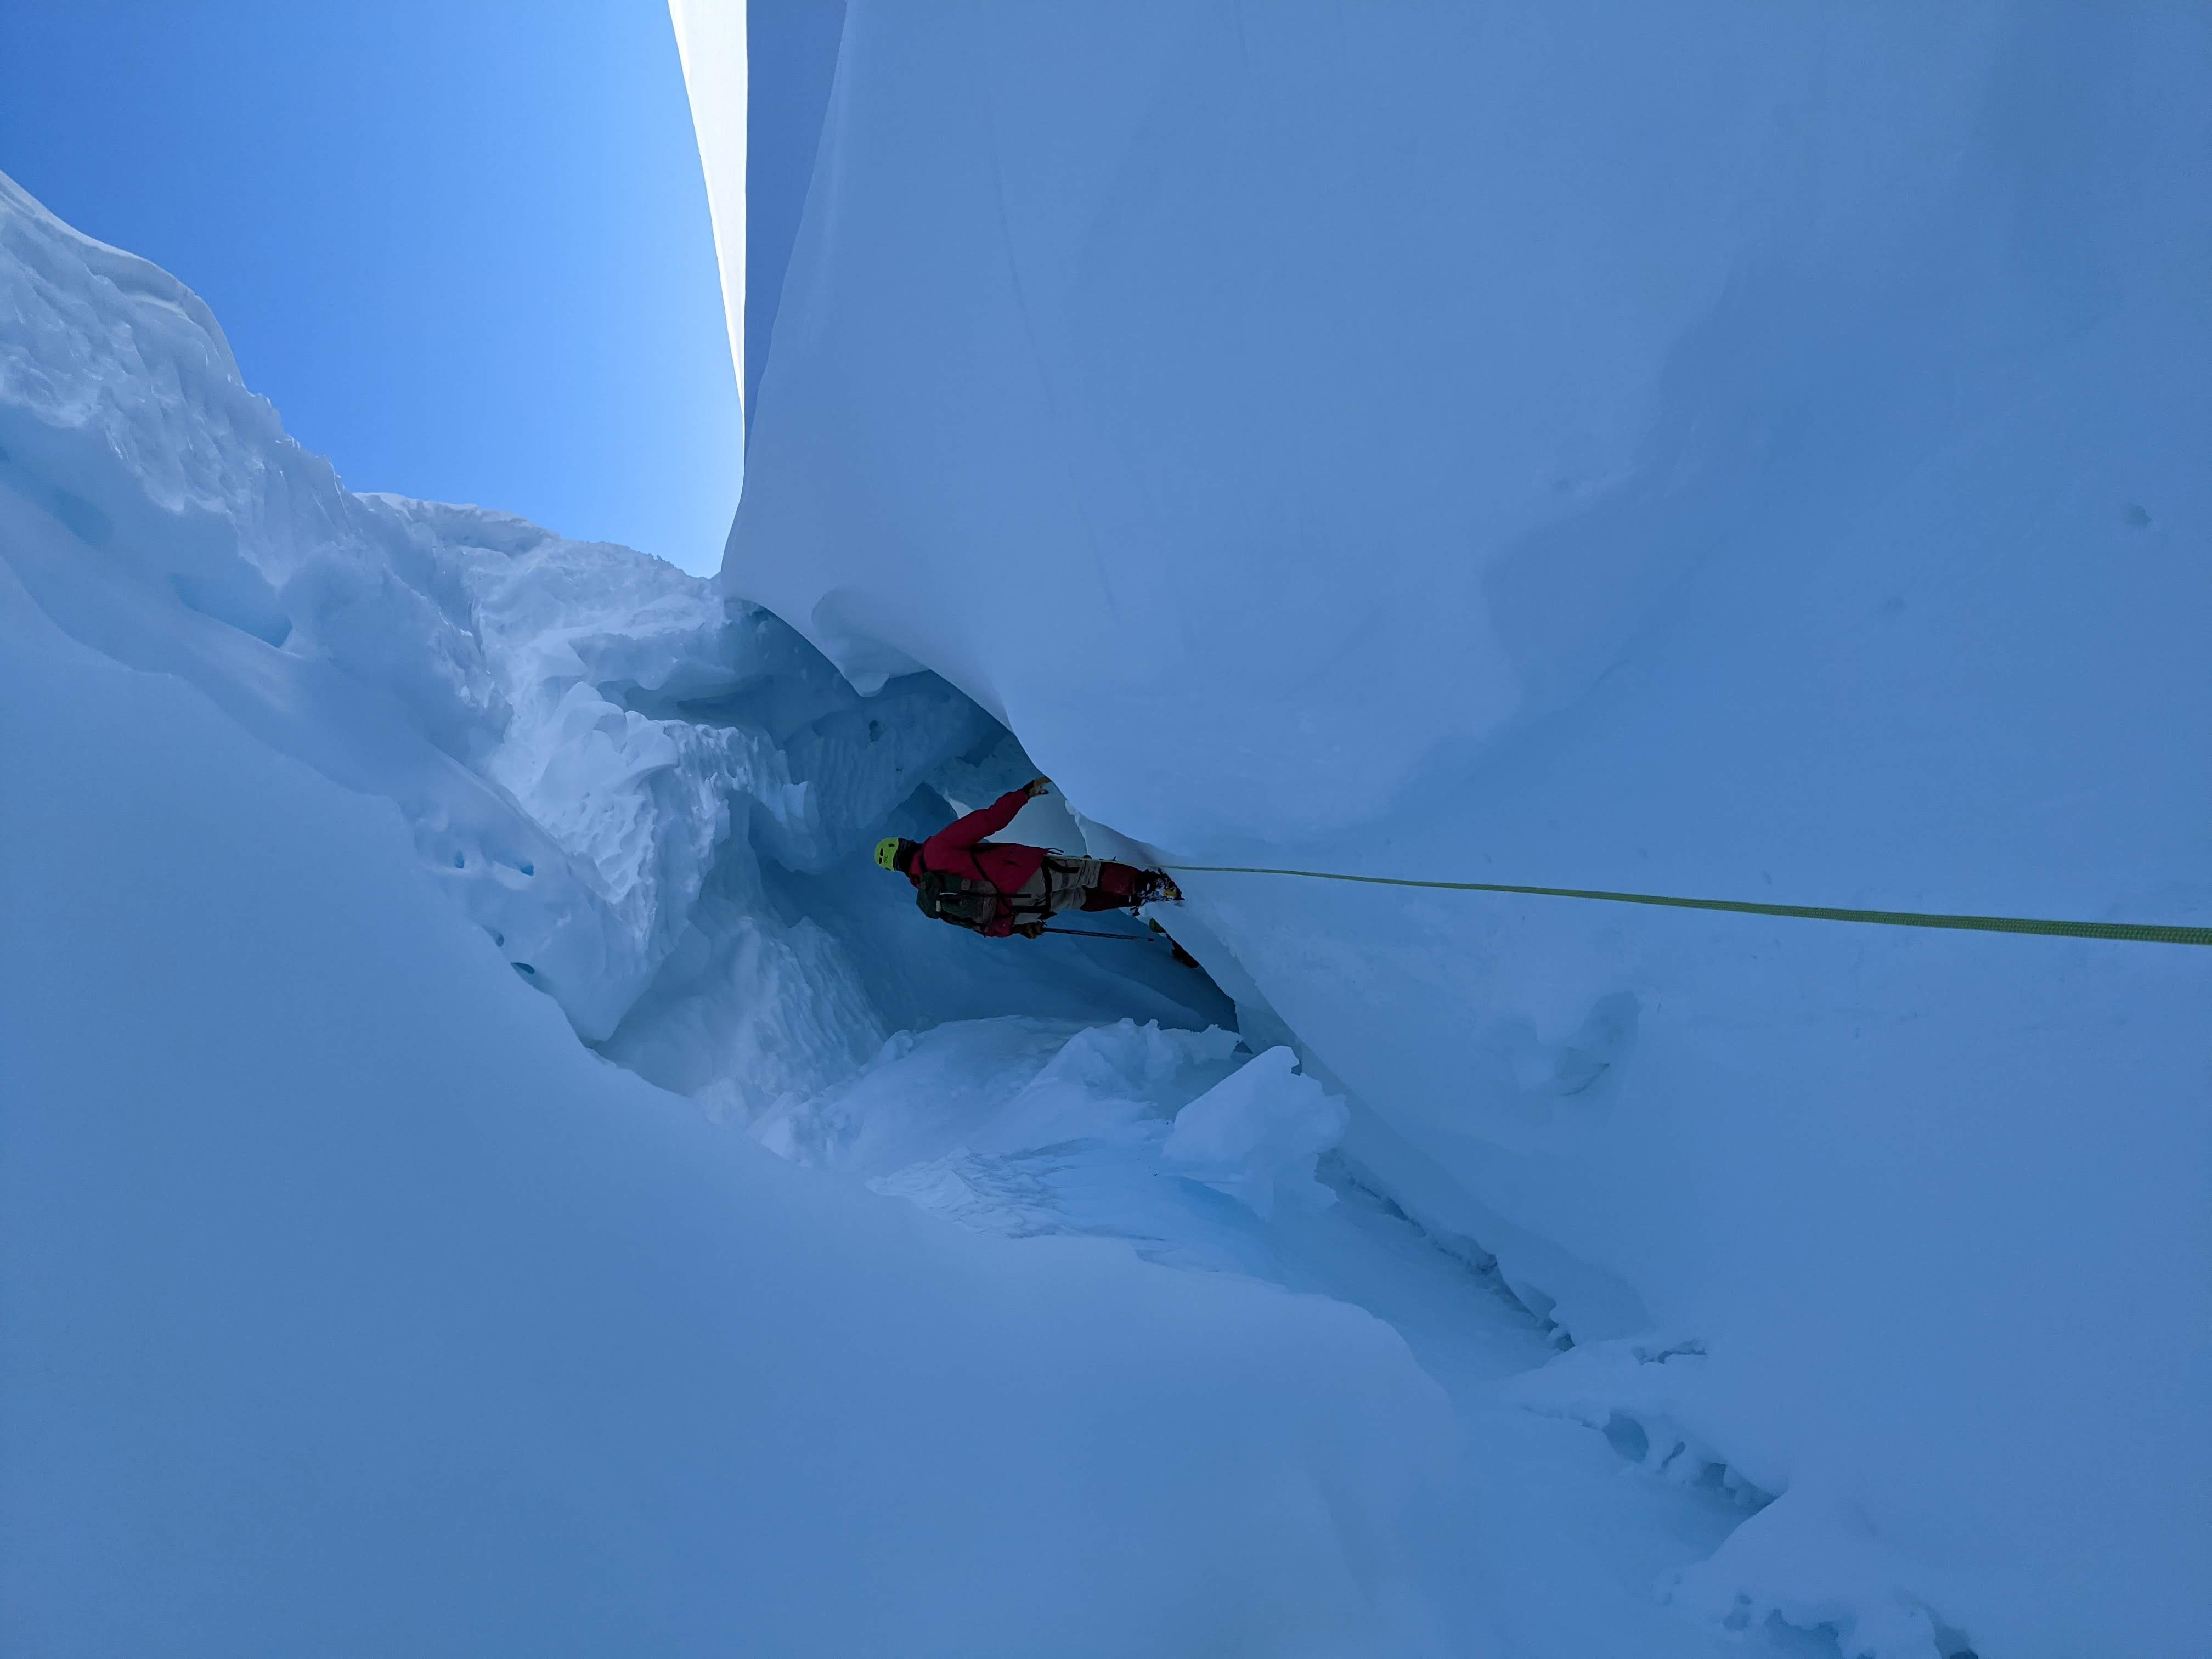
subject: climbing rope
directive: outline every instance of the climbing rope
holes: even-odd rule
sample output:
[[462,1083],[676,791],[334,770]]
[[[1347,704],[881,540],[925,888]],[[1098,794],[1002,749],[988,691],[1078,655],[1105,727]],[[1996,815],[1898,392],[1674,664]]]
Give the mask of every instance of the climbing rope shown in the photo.
[[1150,940],[1150,935],[1113,932],[1050,927],[1046,927],[1040,930],[1045,933],[1145,943]]
[[2212,946],[2212,927],[1934,914],[1791,905],[1622,892],[1469,882],[1431,880],[1267,867],[1168,865],[1170,872],[1205,872],[1290,877],[1411,888],[1521,895],[1890,926]]

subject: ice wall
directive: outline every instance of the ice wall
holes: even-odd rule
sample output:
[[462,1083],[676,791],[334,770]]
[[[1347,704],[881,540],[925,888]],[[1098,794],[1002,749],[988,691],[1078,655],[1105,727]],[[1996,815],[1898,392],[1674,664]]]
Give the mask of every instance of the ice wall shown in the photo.
[[[843,15],[843,0],[752,0],[744,7],[672,0],[671,12],[689,86],[696,88],[694,106],[722,273],[733,363],[738,363],[748,429],[775,325],[784,278],[799,228],[825,113]],[[754,149],[744,138],[755,127],[775,135],[774,141]]]
[[776,618],[661,562],[611,544],[574,543],[506,514],[346,491],[330,464],[289,439],[275,410],[242,385],[219,326],[190,290],[147,262],[76,235],[0,175],[0,554],[46,613],[99,652],[196,684],[253,734],[349,788],[393,801],[411,826],[422,861],[525,978],[557,1000],[580,1034],[654,1079],[744,1113],[852,1072],[895,1027],[981,1012],[1091,1013],[1102,990],[1133,996],[1121,1012],[1176,1018],[1189,991],[1170,963],[1122,972],[1055,949],[1025,984],[970,940],[866,937],[866,961],[810,917],[875,878],[866,848],[885,831],[916,832],[946,810],[938,791],[1006,787],[1029,775],[1029,762],[988,717],[934,675],[908,676],[865,702],[813,648]]
[[748,1115],[848,1083],[897,1097],[883,1035],[1000,1012],[1042,1070],[1090,1017],[1142,1074],[1222,1066],[1232,1036],[1111,1021],[1121,1012],[1197,1028],[1226,1011],[1164,952],[1108,962],[929,929],[867,860],[868,843],[1028,774],[1019,746],[939,678],[911,675],[864,701],[789,628],[665,564],[475,508],[353,495],[247,391],[206,307],[166,272],[70,231],[0,174],[0,1651],[46,1655],[1064,1653],[1429,1651],[1449,1409],[1394,1330],[1351,1305],[1229,1273],[1171,1273],[1103,1239],[988,1237],[775,1158],[632,1072]]
[[1437,1464],[1452,1448],[1437,1393],[1387,1326],[1342,1304],[1223,1274],[1169,1273],[1109,1243],[987,1237],[787,1163],[586,1051],[429,883],[398,815],[273,751],[179,677],[131,670],[64,636],[0,559],[0,823],[7,830],[0,914],[0,1648],[59,1659],[262,1654],[1064,1654],[1419,1651],[1419,1613],[1399,1567],[1421,1550]]
[[[911,7],[852,3],[764,374],[724,582],[799,628],[865,689],[926,665],[1001,716],[1110,843],[1182,858],[1878,908],[2203,921],[2212,790],[2212,22],[2201,10],[1988,4],[1943,8]],[[1784,1606],[1878,1652],[2184,1654],[2200,1640],[2191,1570],[2211,1536],[2212,1449],[2194,1404],[2208,1382],[2208,953],[1193,877],[1186,940],[1358,1100],[1351,1146],[1431,1224],[1474,1237],[1578,1339],[1550,1407],[1664,1417],[1780,1496],[1686,1589],[1726,1620]]]

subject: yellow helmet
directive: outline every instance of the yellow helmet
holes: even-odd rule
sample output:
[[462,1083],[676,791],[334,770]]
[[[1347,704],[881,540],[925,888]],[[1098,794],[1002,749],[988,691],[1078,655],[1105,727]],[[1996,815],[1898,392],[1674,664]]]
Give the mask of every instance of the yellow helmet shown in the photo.
[[882,840],[876,846],[874,858],[878,866],[886,870],[896,871],[896,858],[901,844],[901,837],[890,836]]

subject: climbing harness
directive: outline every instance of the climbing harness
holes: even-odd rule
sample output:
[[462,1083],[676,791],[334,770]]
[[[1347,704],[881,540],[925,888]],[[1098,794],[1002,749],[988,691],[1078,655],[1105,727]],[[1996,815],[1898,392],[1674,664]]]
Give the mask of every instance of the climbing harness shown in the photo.
[[1622,892],[1497,884],[1419,879],[1296,869],[1170,864],[1170,871],[1290,877],[1411,888],[1520,895],[1900,927],[2041,935],[2212,946],[2212,927],[2071,921],[1932,914],[1791,905]]

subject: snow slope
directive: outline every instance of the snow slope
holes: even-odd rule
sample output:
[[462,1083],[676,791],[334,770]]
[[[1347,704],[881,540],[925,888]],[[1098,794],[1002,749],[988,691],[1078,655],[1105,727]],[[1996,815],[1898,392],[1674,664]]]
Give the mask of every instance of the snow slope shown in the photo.
[[[1102,11],[852,3],[759,392],[725,587],[788,619],[865,690],[932,669],[1003,720],[1085,815],[1094,845],[1182,859],[1852,906],[2203,923],[2212,917],[2212,660],[2202,646],[2212,605],[2212,20],[2195,8],[1328,8],[1137,4]],[[1525,1390],[1658,1463],[1680,1443],[1773,1495],[1680,1590],[1714,1620],[1827,1625],[1849,1652],[2185,1655],[2202,1650],[2212,1451],[2200,1409],[2212,1376],[2212,1078],[2204,1038],[2212,953],[1194,876],[1178,933],[1239,1000],[1245,1032],[1283,1036],[1352,1107],[1346,1155],[1433,1230],[1475,1240],[1577,1346]]]
[[[35,1654],[1425,1652],[1441,1649],[1453,1411],[1394,1329],[1342,1299],[1146,1261],[1124,1237],[999,1237],[774,1156],[602,1054],[774,1127],[853,1086],[980,1007],[1067,1048],[1093,1018],[1165,1057],[1235,1072],[1220,1000],[1152,946],[1105,963],[1044,943],[1020,965],[890,905],[840,938],[816,919],[862,909],[867,843],[1027,765],[987,717],[927,676],[862,701],[787,629],[627,550],[574,545],[497,514],[349,495],[240,384],[213,319],[162,272],[73,234],[0,179],[0,1649]],[[1068,1062],[1061,1107],[1074,1115],[1111,1079]]]
[[1417,1553],[1432,1464],[1452,1443],[1437,1392],[1385,1325],[1334,1300],[1288,1295],[1237,1276],[1167,1273],[1108,1243],[986,1238],[783,1162],[585,1050],[425,879],[399,821],[261,746],[174,677],[128,671],[63,641],[4,578],[9,846],[0,1175],[0,1624],[9,1651],[54,1655],[1200,1652],[1238,1644],[1316,1653],[1407,1651],[1396,1565]]
[[[909,676],[865,703],[820,656],[771,615],[722,599],[708,584],[625,548],[575,544],[496,512],[347,493],[329,465],[286,438],[273,409],[243,386],[214,319],[166,272],[70,233],[1,179],[0,525],[19,578],[64,628],[118,660],[189,679],[258,736],[348,787],[393,800],[412,827],[422,860],[533,983],[559,1001],[580,1035],[689,1093],[712,1086],[740,1108],[850,1072],[897,1024],[981,1011],[1068,1014],[1106,983],[1136,997],[1122,1012],[1190,1017],[1189,976],[1147,957],[1133,970],[1044,941],[1045,973],[1017,976],[963,939],[916,946],[936,996],[878,1006],[870,986],[897,982],[896,963],[854,961],[796,896],[875,884],[865,849],[888,829],[918,828],[951,789],[969,802],[1030,775],[1030,763],[992,721],[933,676]],[[730,914],[719,951],[705,950],[692,923],[702,902]]]
[[[9,954],[0,1002],[0,1646],[46,1653],[434,1650],[1425,1653],[1717,1657],[1746,1638],[1675,1611],[1684,1575],[1765,1501],[1702,1443],[1523,1392],[1564,1340],[1471,1241],[1419,1227],[1343,1158],[1346,1102],[1243,1011],[1127,924],[1116,941],[988,942],[925,924],[866,854],[885,829],[917,833],[1030,769],[1018,744],[933,675],[902,677],[864,700],[787,627],[623,548],[580,545],[481,509],[349,495],[239,385],[212,319],[161,272],[75,236],[0,180],[0,625]],[[1770,1620],[1749,1633],[1754,1651],[1830,1656],[1833,1643]],[[1071,843],[1082,831],[1052,797],[1025,808],[1022,833]],[[813,1176],[752,1156],[736,1125]]]

